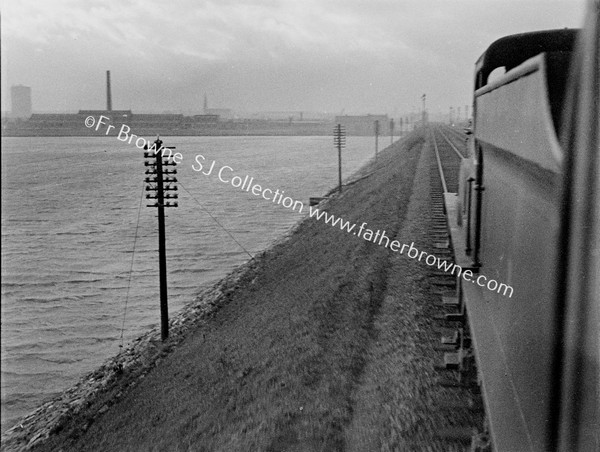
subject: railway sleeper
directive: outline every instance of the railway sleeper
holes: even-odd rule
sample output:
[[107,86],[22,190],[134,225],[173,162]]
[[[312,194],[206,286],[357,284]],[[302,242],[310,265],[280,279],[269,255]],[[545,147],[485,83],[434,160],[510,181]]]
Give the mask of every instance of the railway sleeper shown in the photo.
[[480,432],[474,435],[471,440],[471,444],[469,452],[492,452],[493,450],[489,433],[486,431]]
[[431,234],[432,233],[443,234],[447,234],[447,228],[445,220],[444,221],[444,222],[437,225],[433,225],[430,229]]
[[471,444],[473,435],[477,432],[471,427],[446,427],[448,428],[443,428],[437,431],[436,436],[440,439],[446,442],[457,442],[463,444]]
[[459,306],[459,310],[456,312],[451,313],[447,313],[444,315],[444,319],[448,321],[453,321],[462,323],[464,325],[466,322],[466,312],[464,304],[460,303]]
[[[429,275],[435,277],[447,278],[452,276],[452,275],[444,271],[433,269],[428,272]],[[455,292],[448,292],[450,295],[454,293]]]
[[[446,296],[443,291],[438,294],[441,296],[441,303],[437,303],[434,305],[444,310],[444,314],[449,312],[447,311],[456,312],[457,308],[460,309],[460,304],[456,298],[451,296]],[[441,320],[445,320],[445,317],[440,317]]]
[[460,329],[456,329],[451,333],[447,335],[442,335],[441,342],[444,345],[458,346],[459,345],[460,337]]
[[455,307],[460,308],[460,301],[458,297],[456,296],[442,296],[442,305],[446,307]]
[[457,382],[472,386],[477,385],[477,374],[475,368],[475,359],[471,347],[467,348],[460,348],[454,352],[445,352],[442,365],[438,366],[438,370],[446,370],[457,371]]
[[461,327],[452,330],[448,332],[442,334],[441,341],[442,345],[447,345],[454,346],[454,350],[465,350],[470,348],[471,344],[471,339],[465,329]]
[[440,409],[453,410],[466,410],[474,412],[484,412],[484,406],[473,398],[469,397],[469,398],[458,400],[447,400],[440,404]]
[[447,231],[430,231],[429,230],[428,235],[432,240],[443,241],[449,238]]
[[450,287],[452,288],[456,286],[456,282],[454,278],[448,278],[446,274],[445,276],[443,276],[439,277],[432,281],[432,284],[436,286],[441,286]]
[[[459,324],[462,328],[465,328],[467,320],[466,314],[466,310],[464,304],[460,301],[461,297],[457,295],[457,299],[454,305],[452,306],[458,308],[458,310],[454,312],[446,313],[439,315],[433,316],[433,319],[436,320],[448,322],[455,322]],[[448,291],[437,291],[442,297],[442,306],[446,306],[444,304],[443,297],[448,295]],[[448,297],[448,302],[450,302],[447,307],[450,307],[453,300],[449,299],[454,297]],[[459,294],[460,286],[457,290],[458,295]]]

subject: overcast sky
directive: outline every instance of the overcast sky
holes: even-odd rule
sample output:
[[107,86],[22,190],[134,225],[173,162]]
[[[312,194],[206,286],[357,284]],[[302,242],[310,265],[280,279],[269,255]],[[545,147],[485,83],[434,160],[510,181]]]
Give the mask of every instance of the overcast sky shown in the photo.
[[420,106],[420,96],[427,92],[428,110],[448,112],[448,107],[470,105],[473,63],[492,41],[507,34],[533,30],[582,26],[584,0],[167,0],[4,0],[0,3],[2,43],[2,111],[10,110],[10,86],[20,84],[32,87],[33,111],[70,111],[105,108],[105,70],[111,70],[114,109],[131,109],[135,112],[201,111],[205,93],[210,107],[230,108],[240,111],[311,111],[402,114]]

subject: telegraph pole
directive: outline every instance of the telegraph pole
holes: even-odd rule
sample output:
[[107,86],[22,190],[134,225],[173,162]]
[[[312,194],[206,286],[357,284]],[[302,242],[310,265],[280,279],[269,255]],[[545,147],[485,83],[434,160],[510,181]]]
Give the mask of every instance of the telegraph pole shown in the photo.
[[167,199],[177,199],[179,195],[167,192],[178,190],[175,184],[177,179],[171,176],[177,173],[176,169],[163,169],[163,166],[174,166],[177,164],[168,157],[163,160],[163,151],[168,150],[170,157],[172,147],[167,148],[162,146],[162,142],[158,137],[152,148],[153,152],[143,152],[146,159],[145,166],[151,167],[145,171],[146,176],[145,181],[148,185],[146,187],[146,191],[153,191],[157,193],[153,194],[147,193],[145,198],[158,200],[153,204],[148,204],[147,207],[158,207],[158,213],[159,268],[160,296],[161,328],[161,338],[164,342],[169,336],[168,315],[166,248],[165,217],[164,210],[165,207],[177,207],[177,202],[164,201]]
[[390,131],[391,143],[389,144],[393,145],[394,129],[394,120],[395,119],[391,118],[390,123]]
[[375,157],[377,161],[378,149],[378,144],[379,126],[379,120],[375,120],[374,124],[375,138]]
[[345,145],[346,139],[345,128],[341,124],[337,124],[334,128],[334,144],[338,150],[338,189],[341,194],[342,191],[342,149]]

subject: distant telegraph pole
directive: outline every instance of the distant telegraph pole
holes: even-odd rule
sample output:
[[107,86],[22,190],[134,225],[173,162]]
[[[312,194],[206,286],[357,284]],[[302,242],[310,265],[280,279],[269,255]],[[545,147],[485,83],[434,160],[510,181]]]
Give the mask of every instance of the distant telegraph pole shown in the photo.
[[338,150],[338,189],[341,194],[342,191],[342,149],[345,145],[346,141],[346,137],[345,128],[341,124],[337,124],[334,128],[334,144]]
[[394,120],[395,119],[391,118],[390,123],[390,133],[391,143],[389,144],[393,145],[394,129]]
[[378,144],[379,126],[379,120],[375,120],[374,124],[375,140],[375,157],[377,160],[378,148]]
[[145,172],[146,191],[153,191],[157,193],[153,194],[146,194],[146,199],[156,199],[156,203],[146,205],[149,207],[158,207],[159,258],[160,303],[161,319],[161,338],[164,342],[169,336],[168,316],[166,252],[165,222],[164,207],[177,207],[177,202],[164,201],[167,199],[177,199],[178,195],[167,192],[178,190],[174,184],[178,181],[173,175],[177,173],[176,169],[163,169],[163,166],[174,166],[177,164],[169,158],[163,159],[163,151],[168,148],[170,157],[172,147],[164,148],[161,141],[158,137],[151,149],[155,152],[144,152],[145,162],[145,166],[150,167]]

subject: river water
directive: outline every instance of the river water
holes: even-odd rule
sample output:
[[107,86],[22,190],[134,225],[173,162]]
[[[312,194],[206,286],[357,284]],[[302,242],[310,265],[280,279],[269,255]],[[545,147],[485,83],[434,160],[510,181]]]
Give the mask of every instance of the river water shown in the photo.
[[[40,137],[32,138],[2,138],[2,286],[1,373],[2,432],[13,425],[18,418],[69,387],[109,357],[118,353],[122,335],[125,344],[159,323],[157,232],[156,208],[149,208],[143,192],[144,167],[142,150],[111,137]],[[216,172],[223,167],[222,179],[251,176],[254,183],[304,203],[306,210],[310,196],[320,196],[337,184],[337,154],[331,137],[166,137],[163,144],[176,147],[183,157],[178,167],[179,207],[166,210],[167,256],[170,313],[192,301],[202,285],[212,283],[249,258],[244,249],[252,255],[264,249],[306,214],[282,206],[221,181]],[[343,177],[348,177],[374,155],[374,138],[349,136],[343,155]],[[196,171],[202,161],[205,173],[213,160],[215,164],[212,175]]]

